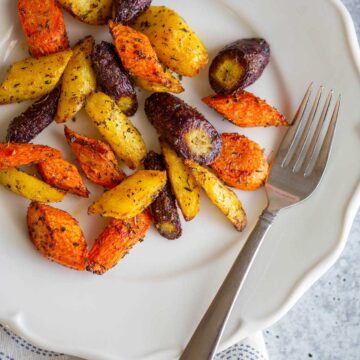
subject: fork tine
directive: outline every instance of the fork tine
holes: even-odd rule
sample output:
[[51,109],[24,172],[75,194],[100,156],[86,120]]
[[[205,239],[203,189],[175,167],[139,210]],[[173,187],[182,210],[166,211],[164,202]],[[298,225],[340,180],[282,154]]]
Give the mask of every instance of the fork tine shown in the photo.
[[311,174],[311,172],[314,171],[321,176],[326,166],[330,153],[333,139],[336,128],[336,125],[340,106],[341,98],[340,94],[335,105],[331,119],[325,136],[319,153],[314,166],[313,170],[309,167],[311,162],[308,165],[305,171],[304,175],[307,176]]
[[277,154],[275,161],[283,163],[293,139],[296,132],[301,123],[301,118],[302,120],[310,96],[312,91],[313,83],[311,83],[308,88],[300,104],[295,116],[288,129],[283,139]]
[[313,123],[323,91],[323,86],[320,86],[308,117],[307,121],[300,137],[300,139],[292,156],[291,159],[293,159],[294,166],[293,167],[293,172],[297,172],[301,166],[304,155],[305,149],[308,142],[311,127]]
[[290,124],[294,126],[300,120],[304,113],[310,96],[312,91],[313,86],[313,82],[312,81],[307,89],[305,94],[294,117],[294,118]]
[[312,137],[312,139],[306,153],[305,159],[304,159],[302,167],[306,169],[305,174],[309,168],[309,167],[313,162],[318,142],[319,144],[319,139],[320,135],[330,104],[332,97],[333,91],[331,90],[328,95],[326,99],[325,103],[316,128]]

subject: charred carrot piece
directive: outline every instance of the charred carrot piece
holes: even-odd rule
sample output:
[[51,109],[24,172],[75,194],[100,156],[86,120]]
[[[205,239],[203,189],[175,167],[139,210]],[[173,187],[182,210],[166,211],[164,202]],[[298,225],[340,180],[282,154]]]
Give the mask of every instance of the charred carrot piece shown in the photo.
[[257,143],[242,135],[235,133],[221,133],[222,147],[220,154],[211,165],[212,168],[218,177],[228,185],[243,190],[254,190],[263,185],[267,178],[269,171],[269,166],[263,151]]
[[61,152],[58,150],[45,145],[26,144],[12,143],[4,143],[0,145],[0,169],[2,169],[20,166],[32,163],[36,163],[50,159],[55,158],[61,158],[62,156]]
[[77,221],[66,212],[62,210],[46,205],[35,202],[32,202],[28,209],[27,216],[27,220],[29,235],[32,242],[39,251],[47,258],[64,266],[81,271],[85,270],[85,266],[87,255],[87,246],[82,232]]
[[62,159],[52,159],[42,162],[40,162],[37,166],[39,172],[44,181],[50,185],[65,191],[78,195],[82,197],[88,197],[89,193],[75,165],[72,164]]
[[65,135],[68,143],[75,155],[79,163],[81,168],[88,179],[94,183],[105,187],[109,189],[114,187],[120,183],[125,178],[125,174],[121,169],[114,153],[109,145],[99,140],[86,137],[79,134],[73,131],[69,128],[65,126]]
[[100,275],[104,273],[117,264],[121,258],[123,258],[134,245],[144,237],[151,224],[151,217],[149,211],[146,210],[133,218],[126,220],[113,219],[96,240],[90,252],[89,251],[87,270]]
[[136,78],[138,78],[146,82],[163,85],[168,88],[172,88],[177,80],[172,76],[165,72],[160,62],[159,61],[155,51],[152,47],[150,41],[147,36],[131,28],[131,27],[115,23],[110,20],[109,25],[111,34],[112,34],[117,52],[125,69]]
[[215,95],[217,96],[209,96],[202,99],[203,102],[218,112],[231,122],[240,127],[255,127],[278,126],[287,126],[288,123],[283,115],[277,110],[258,97],[251,93],[246,91],[241,91],[233,95],[227,96]]
[[61,51],[68,48],[69,44],[66,32],[63,15],[59,6],[55,0],[18,0],[18,13],[21,25],[25,34],[31,55],[37,57],[50,54]]

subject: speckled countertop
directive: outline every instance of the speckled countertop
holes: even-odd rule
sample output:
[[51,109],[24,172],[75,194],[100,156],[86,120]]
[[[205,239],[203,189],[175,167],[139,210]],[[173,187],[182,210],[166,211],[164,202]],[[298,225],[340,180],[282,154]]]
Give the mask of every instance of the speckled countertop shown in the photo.
[[[300,300],[297,304],[284,318],[264,332],[265,339],[271,360],[302,360],[306,359],[329,360],[360,360],[360,210],[356,217],[344,251],[342,255],[334,266],[328,271],[326,275],[313,286]],[[360,0],[343,0],[353,18],[356,26],[358,36],[360,40]]]

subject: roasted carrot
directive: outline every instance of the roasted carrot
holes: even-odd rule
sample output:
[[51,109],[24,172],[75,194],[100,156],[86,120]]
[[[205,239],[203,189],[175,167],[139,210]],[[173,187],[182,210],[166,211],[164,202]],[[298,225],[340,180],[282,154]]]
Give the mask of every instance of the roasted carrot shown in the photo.
[[150,170],[138,170],[130,176],[125,179],[121,184],[106,192],[88,207],[88,214],[98,214],[104,217],[109,217],[123,220],[133,218],[148,208],[157,197],[165,186],[167,181],[166,171]]
[[131,27],[115,23],[110,20],[109,25],[111,34],[112,34],[117,52],[125,69],[134,77],[140,79],[140,84],[145,83],[154,86],[157,84],[170,89],[182,89],[180,82],[170,73],[165,71],[159,61],[154,49],[152,47],[150,41],[147,36],[131,28]]
[[145,210],[134,218],[126,220],[113,219],[96,240],[90,252],[89,251],[87,270],[100,275],[116,265],[122,257],[124,257],[133,246],[135,244],[142,239],[149,228],[151,223],[151,217],[149,211]]
[[248,191],[252,191],[257,189],[264,185],[268,177],[270,168],[268,163],[265,158],[258,169],[254,171],[248,172],[245,171],[240,173],[238,177],[233,177],[229,176],[225,173],[219,175],[219,179],[220,178],[229,186],[242,190]]
[[26,144],[12,143],[2,143],[0,146],[0,169],[10,168],[43,161],[53,158],[61,158],[62,155],[60,151],[45,145]]
[[224,183],[213,173],[208,169],[200,165],[196,162],[192,160],[185,160],[185,164],[190,170],[197,182],[202,188],[212,202],[228,219],[238,231],[243,231],[247,223],[247,217],[241,202],[235,193],[224,185]]
[[252,171],[258,169],[263,158],[263,151],[257,143],[238,133],[222,133],[221,135],[222,145],[220,153],[213,163],[211,163],[211,167],[219,172],[228,172],[235,176],[240,172],[245,171]]
[[211,165],[212,168],[219,178],[224,181],[227,185],[244,190],[254,190],[262,186],[267,178],[269,170],[269,166],[262,150],[258,144],[242,135],[235,133],[221,133],[222,147],[220,154]]
[[69,44],[66,32],[63,15],[59,6],[56,0],[18,0],[18,13],[21,24],[26,37],[30,52],[33,57],[38,57],[61,51],[68,48]]
[[121,169],[114,153],[109,145],[99,140],[86,137],[79,134],[73,131],[69,128],[65,126],[65,135],[68,143],[75,155],[79,163],[81,168],[88,179],[96,184],[103,186],[109,189],[117,185],[125,178],[125,174]]
[[255,127],[278,126],[287,126],[288,123],[283,115],[277,110],[258,97],[251,93],[246,91],[241,91],[233,95],[227,96],[218,95],[206,97],[202,99],[203,102],[218,112],[231,122],[240,127]]
[[37,249],[47,258],[60,264],[73,269],[82,271],[85,270],[85,264],[87,256],[87,246],[82,232],[76,220],[65,211],[46,205],[35,202],[32,202],[28,209],[27,216],[27,220],[29,235],[31,240]]
[[[178,239],[182,233],[182,229],[175,198],[169,179],[168,179],[166,184],[152,204],[150,205],[150,209],[154,225],[160,235],[170,240]],[[149,151],[144,161],[144,168],[148,170],[159,170],[161,171],[166,170],[164,159],[162,155],[153,151]]]
[[57,190],[38,178],[20,170],[16,168],[10,168],[6,169],[0,170],[0,184],[7,188],[9,190],[17,194],[33,201],[44,202],[58,202],[63,200],[65,194],[61,191]]
[[89,193],[75,165],[72,164],[62,159],[51,159],[43,162],[40,162],[37,166],[39,172],[44,181],[50,185],[65,191],[84,197],[88,197]]
[[109,24],[111,33],[113,37],[117,52],[126,70],[136,77],[144,78],[149,81],[161,83],[162,79],[162,68],[157,58],[157,56],[150,43],[147,37],[141,33],[127,26],[114,23],[110,20]]

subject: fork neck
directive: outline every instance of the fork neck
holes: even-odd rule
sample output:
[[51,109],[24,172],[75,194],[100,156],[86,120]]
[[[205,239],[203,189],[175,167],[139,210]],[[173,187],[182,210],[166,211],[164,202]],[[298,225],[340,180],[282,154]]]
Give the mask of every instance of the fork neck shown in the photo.
[[278,209],[272,209],[268,206],[267,206],[260,215],[259,220],[261,220],[269,225],[273,225],[272,224],[279,211]]

